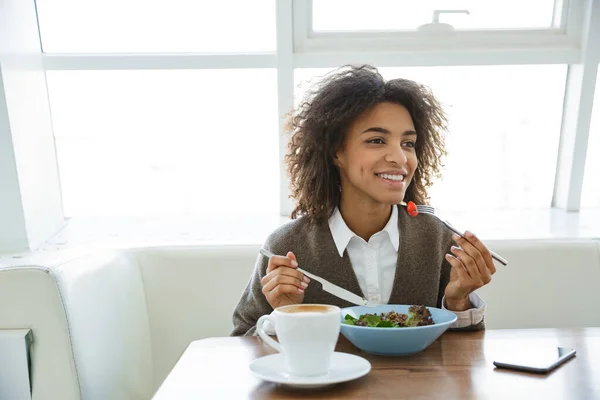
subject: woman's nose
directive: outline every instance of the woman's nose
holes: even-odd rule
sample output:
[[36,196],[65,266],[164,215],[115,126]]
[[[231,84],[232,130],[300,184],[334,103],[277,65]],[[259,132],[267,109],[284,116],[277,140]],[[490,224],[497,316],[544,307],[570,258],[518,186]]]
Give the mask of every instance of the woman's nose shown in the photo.
[[397,145],[399,146],[390,146],[390,150],[388,154],[386,154],[385,161],[392,163],[395,163],[399,165],[404,165],[407,161],[407,157],[401,145]]

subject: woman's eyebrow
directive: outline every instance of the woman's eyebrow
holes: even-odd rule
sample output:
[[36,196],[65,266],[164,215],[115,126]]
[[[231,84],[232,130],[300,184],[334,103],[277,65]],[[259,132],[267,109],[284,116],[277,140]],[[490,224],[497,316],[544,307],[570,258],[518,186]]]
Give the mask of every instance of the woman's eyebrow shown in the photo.
[[390,134],[392,133],[388,130],[384,128],[380,127],[370,127],[362,132],[361,134],[363,134],[369,132],[375,132],[385,134]]
[[[375,132],[389,135],[392,132],[388,130],[388,129],[380,127],[370,127],[362,132],[361,134],[363,134],[369,132]],[[413,130],[406,130],[401,136],[417,135],[417,132]]]

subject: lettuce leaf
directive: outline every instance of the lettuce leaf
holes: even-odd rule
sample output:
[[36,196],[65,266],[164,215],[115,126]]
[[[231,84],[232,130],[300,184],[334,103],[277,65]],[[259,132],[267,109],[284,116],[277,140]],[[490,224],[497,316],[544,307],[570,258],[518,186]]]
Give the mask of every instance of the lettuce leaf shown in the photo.
[[361,315],[358,319],[349,314],[346,314],[344,319],[343,324],[352,325],[357,325],[356,322],[361,321],[367,322],[367,327],[399,327],[398,323],[386,320],[382,320],[379,315],[369,314],[365,314]]
[[361,315],[359,319],[364,319],[367,323],[369,327],[374,327],[378,326],[378,324],[382,322],[380,316],[376,315],[368,314],[364,315]]

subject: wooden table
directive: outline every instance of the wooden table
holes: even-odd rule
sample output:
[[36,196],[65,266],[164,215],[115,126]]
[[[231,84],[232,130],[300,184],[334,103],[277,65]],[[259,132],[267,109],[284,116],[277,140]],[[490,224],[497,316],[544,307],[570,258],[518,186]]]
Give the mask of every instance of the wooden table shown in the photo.
[[[336,350],[359,355],[371,361],[372,369],[368,375],[357,380],[319,389],[292,389],[259,380],[251,375],[248,366],[253,359],[275,352],[256,337],[240,338],[213,338],[192,342],[156,394],[153,400],[190,399],[291,399],[308,398],[331,399],[420,399],[424,398],[455,399],[582,399],[587,400],[600,399],[600,328],[572,329],[491,330],[476,332],[447,332],[426,350],[416,355],[404,357],[387,357],[370,355],[358,350],[341,335]],[[549,374],[545,375],[498,369],[491,363],[497,355],[529,347],[546,345],[576,348],[577,356]]]

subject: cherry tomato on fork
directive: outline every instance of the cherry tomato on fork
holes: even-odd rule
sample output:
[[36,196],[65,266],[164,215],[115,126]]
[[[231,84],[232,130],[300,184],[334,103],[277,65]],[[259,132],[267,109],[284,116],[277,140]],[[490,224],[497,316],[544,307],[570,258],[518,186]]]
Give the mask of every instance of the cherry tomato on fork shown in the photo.
[[418,215],[419,214],[415,203],[411,201],[410,200],[407,204],[407,210],[408,214],[414,217]]

